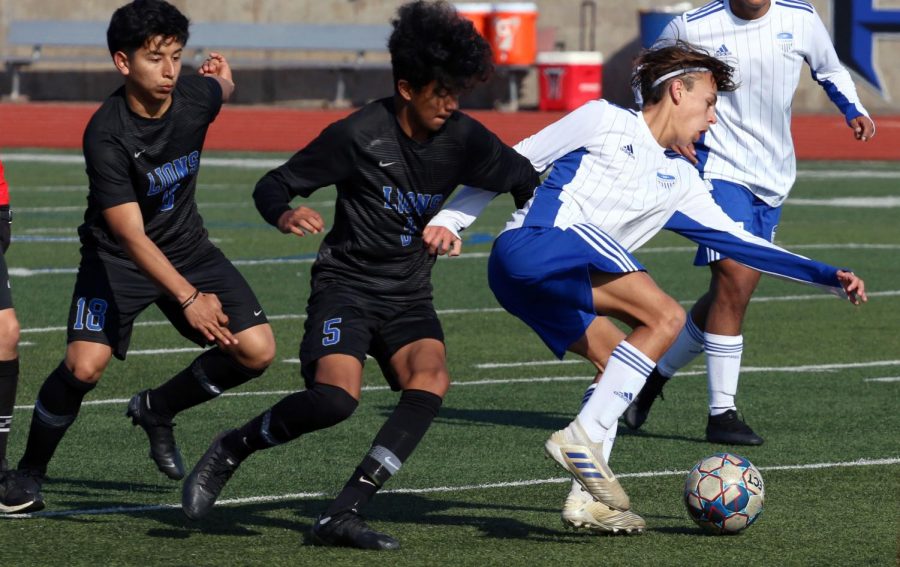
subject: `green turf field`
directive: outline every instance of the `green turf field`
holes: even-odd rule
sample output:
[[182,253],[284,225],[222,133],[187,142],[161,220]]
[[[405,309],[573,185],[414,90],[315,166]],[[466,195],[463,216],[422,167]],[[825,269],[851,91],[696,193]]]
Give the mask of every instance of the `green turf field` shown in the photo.
[[[240,468],[207,520],[192,524],[179,511],[180,485],[163,477],[148,458],[146,437],[123,416],[128,398],[139,389],[156,386],[190,362],[198,353],[151,308],[138,321],[127,362],[113,361],[57,452],[44,488],[48,509],[30,518],[0,519],[0,565],[364,565],[379,561],[408,565],[896,565],[900,502],[900,239],[898,182],[900,165],[854,163],[805,163],[778,233],[778,242],[800,253],[857,271],[866,280],[871,302],[860,309],[808,287],[764,278],[748,314],[739,405],[747,422],[767,440],[763,446],[736,450],[760,467],[768,488],[765,509],[755,526],[736,537],[705,536],[688,518],[680,500],[684,474],[699,458],[727,448],[704,442],[706,387],[701,360],[671,383],[642,431],[631,434],[622,427],[610,462],[649,528],[642,536],[606,537],[564,530],[558,518],[568,481],[543,455],[543,440],[571,419],[592,376],[590,365],[572,358],[558,363],[529,328],[499,309],[485,283],[488,244],[506,220],[512,200],[500,197],[469,232],[462,258],[439,261],[434,271],[435,303],[442,312],[454,384],[438,419],[413,457],[365,512],[373,526],[400,538],[403,548],[387,557],[354,550],[316,548],[305,541],[311,522],[343,484],[398,397],[385,388],[375,363],[366,368],[366,389],[358,412],[344,424],[254,456]],[[278,359],[262,378],[178,417],[176,434],[187,462],[193,464],[219,430],[241,424],[301,385],[296,359],[308,289],[309,267],[321,237],[295,238],[281,235],[262,221],[249,200],[252,187],[267,166],[233,168],[208,159],[200,175],[199,204],[212,237],[238,265],[266,307],[278,341]],[[13,464],[22,453],[37,389],[64,354],[66,316],[79,254],[75,230],[82,218],[86,192],[83,164],[25,160],[12,151],[3,154],[15,212],[14,243],[8,254],[15,305],[22,327],[22,373],[10,449]],[[708,272],[691,266],[692,246],[676,235],[662,233],[636,254],[661,286],[686,306],[705,289]],[[308,201],[330,219],[334,191],[322,190]]]

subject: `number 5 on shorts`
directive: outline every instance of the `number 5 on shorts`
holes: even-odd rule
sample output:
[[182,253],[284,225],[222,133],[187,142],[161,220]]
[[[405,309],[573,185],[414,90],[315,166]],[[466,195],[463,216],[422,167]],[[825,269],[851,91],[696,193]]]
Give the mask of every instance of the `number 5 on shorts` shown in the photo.
[[322,342],[323,346],[331,346],[337,344],[340,340],[341,331],[337,326],[342,322],[342,318],[333,318],[335,319],[330,319],[324,322],[323,329],[323,337]]

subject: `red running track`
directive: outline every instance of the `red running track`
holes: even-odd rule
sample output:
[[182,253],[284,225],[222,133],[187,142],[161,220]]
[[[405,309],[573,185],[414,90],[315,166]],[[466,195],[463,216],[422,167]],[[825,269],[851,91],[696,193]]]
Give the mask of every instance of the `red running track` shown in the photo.
[[[306,144],[328,124],[348,114],[351,110],[301,110],[266,107],[226,106],[210,129],[205,148],[213,150],[293,152]],[[857,142],[842,118],[838,114],[794,116],[792,128],[798,159],[839,160],[900,160],[900,116],[876,116],[877,135],[867,143]],[[56,104],[48,103],[14,104],[0,104],[0,148],[80,148],[84,128],[98,104]],[[513,144],[559,118],[562,113],[471,111],[471,115],[495,132],[507,143]]]

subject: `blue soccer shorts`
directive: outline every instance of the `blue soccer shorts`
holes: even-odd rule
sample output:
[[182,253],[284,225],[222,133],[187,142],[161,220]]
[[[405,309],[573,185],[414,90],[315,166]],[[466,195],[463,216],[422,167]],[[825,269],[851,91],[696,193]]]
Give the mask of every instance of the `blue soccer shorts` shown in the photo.
[[[717,179],[711,181],[713,187],[711,194],[714,200],[730,218],[742,224],[743,228],[752,234],[773,243],[781,214],[781,207],[772,207],[757,197],[745,186],[731,182]],[[727,257],[714,250],[700,245],[694,260],[694,266],[703,266]]]
[[568,228],[523,227],[502,233],[495,241],[489,260],[488,275],[490,288],[501,305],[532,328],[558,358],[562,358],[569,346],[581,338],[596,316],[590,276],[592,272],[625,273],[644,271],[644,267],[621,245],[596,226],[588,224],[578,224]]

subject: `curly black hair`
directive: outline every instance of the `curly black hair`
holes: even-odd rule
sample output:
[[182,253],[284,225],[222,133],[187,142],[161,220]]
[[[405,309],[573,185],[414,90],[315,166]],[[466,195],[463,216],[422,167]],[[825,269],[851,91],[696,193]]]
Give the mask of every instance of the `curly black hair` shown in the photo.
[[635,61],[632,79],[632,87],[641,94],[644,106],[658,103],[663,97],[669,83],[677,78],[684,82],[688,90],[693,89],[693,82],[698,72],[711,72],[719,91],[730,92],[739,88],[732,80],[734,68],[713,56],[701,48],[680,40],[672,44],[641,52]]
[[136,0],[119,8],[114,12],[107,30],[107,42],[111,56],[120,50],[130,56],[154,37],[173,38],[178,44],[186,45],[189,35],[189,20],[174,6],[163,0]]
[[460,93],[487,79],[493,70],[491,47],[487,41],[477,33],[472,22],[459,15],[455,9],[445,1],[429,2],[419,0],[402,5],[398,10],[396,19],[391,21],[394,29],[388,42],[391,59],[395,88],[399,80],[407,80],[414,89],[418,90],[435,80],[438,91]]

